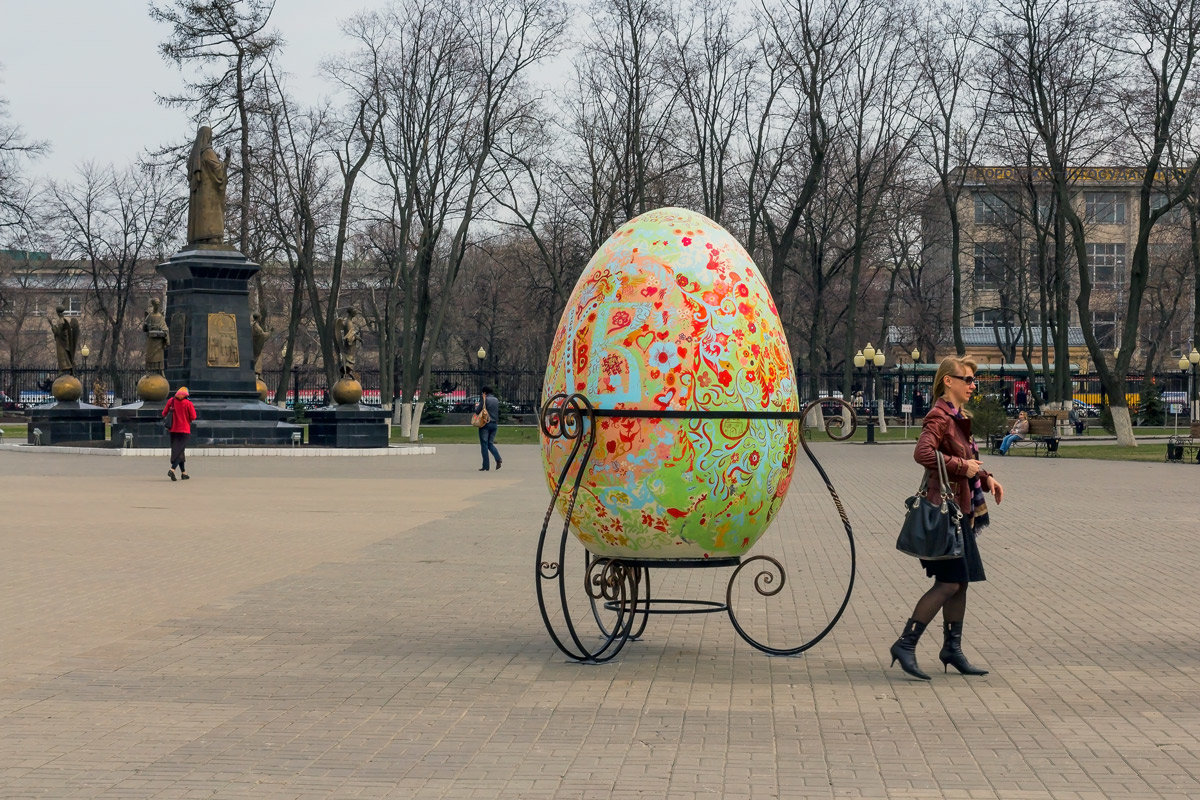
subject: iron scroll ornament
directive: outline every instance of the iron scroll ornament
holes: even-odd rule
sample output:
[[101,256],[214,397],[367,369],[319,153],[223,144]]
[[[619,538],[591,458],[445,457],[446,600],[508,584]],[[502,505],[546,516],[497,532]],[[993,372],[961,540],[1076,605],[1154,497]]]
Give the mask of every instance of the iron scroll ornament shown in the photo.
[[[753,581],[754,590],[765,599],[779,594],[786,583],[786,571],[778,559],[764,555],[709,560],[704,562],[599,558],[585,550],[584,587],[593,619],[599,631],[599,645],[586,645],[571,614],[564,564],[571,520],[580,486],[595,444],[597,418],[804,420],[815,409],[828,402],[842,407],[851,421],[847,428],[842,417],[822,417],[825,431],[835,442],[849,440],[858,426],[854,408],[842,398],[819,398],[797,412],[707,411],[683,411],[636,409],[611,410],[595,408],[584,395],[559,393],[547,399],[538,414],[542,436],[573,442],[562,467],[541,528],[537,549],[536,584],[539,609],[549,635],[559,649],[574,661],[599,664],[613,659],[630,639],[640,638],[651,614],[666,614],[726,612],[737,634],[752,647],[772,655],[797,655],[815,646],[832,631],[845,611],[853,591],[856,572],[856,552],[852,527],[834,486],[807,443],[804,424],[799,425],[799,443],[826,486],[843,525],[849,548],[850,572],[842,602],[826,626],[813,637],[795,646],[776,647],[754,638],[739,619],[734,607],[734,585],[749,566],[757,568]],[[735,567],[726,588],[725,602],[651,598],[649,573],[651,568],[724,567]],[[547,553],[548,534],[555,507],[564,488],[569,492],[562,528],[553,557]],[[555,584],[559,625],[554,622],[547,603],[548,584]],[[601,617],[600,608],[614,615],[607,625]],[[578,468],[567,489],[570,472],[578,459]]]

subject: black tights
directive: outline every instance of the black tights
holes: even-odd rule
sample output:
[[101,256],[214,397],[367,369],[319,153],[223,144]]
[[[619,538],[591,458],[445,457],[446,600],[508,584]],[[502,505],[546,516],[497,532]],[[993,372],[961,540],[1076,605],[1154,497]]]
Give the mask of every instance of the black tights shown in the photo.
[[927,626],[941,609],[944,622],[960,622],[964,621],[968,583],[951,583],[935,581],[932,587],[919,599],[911,617]]

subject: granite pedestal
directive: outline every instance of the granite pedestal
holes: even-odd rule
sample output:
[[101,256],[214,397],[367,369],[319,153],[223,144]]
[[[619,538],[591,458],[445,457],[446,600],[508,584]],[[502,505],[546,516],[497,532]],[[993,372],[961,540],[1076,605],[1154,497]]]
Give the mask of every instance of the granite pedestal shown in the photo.
[[166,401],[138,401],[131,404],[110,408],[110,416],[112,420],[112,430],[111,437],[116,446],[125,446],[125,434],[133,434],[130,446],[139,448],[166,447],[170,445],[169,435],[162,423],[162,411]]
[[336,448],[364,448],[387,447],[390,433],[390,411],[361,404],[345,404],[309,410],[309,444]]
[[[105,408],[78,401],[56,401],[53,405],[33,407],[29,411],[29,421],[27,429],[27,443],[46,445],[80,442],[102,442],[106,440]],[[41,431],[40,437],[35,436],[34,429]]]
[[[195,247],[178,253],[156,268],[168,281],[166,315],[170,338],[165,357],[165,375],[172,392],[186,385],[199,417],[193,424],[192,444],[279,445],[291,443],[293,433],[302,431],[302,427],[286,421],[291,413],[260,400],[253,365],[248,282],[260,268],[233,249]],[[136,424],[140,412],[135,410],[128,417]]]

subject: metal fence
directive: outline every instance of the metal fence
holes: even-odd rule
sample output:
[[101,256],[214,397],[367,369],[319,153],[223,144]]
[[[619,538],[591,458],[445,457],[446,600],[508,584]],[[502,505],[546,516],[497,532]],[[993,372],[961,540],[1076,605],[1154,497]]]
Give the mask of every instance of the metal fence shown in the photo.
[[[511,406],[514,413],[532,413],[539,405],[543,373],[528,371],[441,370],[432,372],[432,394],[443,402],[445,411],[468,412],[484,386],[491,386],[500,399]],[[50,388],[59,371],[52,368],[0,368],[0,388],[13,404],[31,406],[51,400]],[[93,401],[93,384],[98,379],[103,386],[104,405],[133,402],[137,383],[145,370],[110,370],[89,366],[77,369],[76,375],[84,386],[88,400]],[[307,408],[328,403],[327,382],[323,369],[293,369],[282,401],[290,409],[298,396]],[[365,370],[360,373],[364,404],[378,405],[381,399],[380,374],[377,370]],[[280,371],[265,372],[262,378],[272,393],[267,402],[275,402],[274,392],[279,385]]]
[[[440,370],[432,373],[432,395],[441,402],[444,412],[469,412],[485,386],[491,386],[499,398],[517,414],[534,414],[540,405],[543,373],[531,371]],[[909,368],[888,368],[873,374],[865,370],[856,373],[848,400],[865,403],[871,395],[883,401],[886,414],[903,416],[906,407],[914,416],[921,416],[932,400],[933,372]],[[1047,395],[1039,373],[1031,383],[1025,373],[1005,374],[980,369],[977,393],[999,400],[1011,414],[1019,410],[1034,410],[1046,402]],[[50,387],[59,372],[51,368],[0,369],[0,388],[11,403],[28,406],[51,400]],[[115,375],[105,368],[87,367],[76,372],[93,402],[93,381],[98,378],[103,385],[105,405],[135,401],[135,387],[144,370],[118,370]],[[283,401],[289,409],[297,397],[308,407],[325,405],[328,401],[326,379],[323,370],[300,368],[292,371]],[[1070,386],[1074,402],[1086,414],[1095,416],[1106,403],[1098,375],[1071,375]],[[1187,414],[1188,372],[1172,372],[1152,376],[1170,413]],[[364,404],[380,404],[380,372],[364,370],[360,375]],[[843,374],[825,373],[818,376],[819,396],[842,397]],[[1134,413],[1139,408],[1143,376],[1133,374],[1127,378],[1127,402]],[[808,374],[798,376],[802,402],[811,401]],[[264,381],[273,392],[279,384],[278,370],[264,373]]]
[[[886,414],[899,417],[907,412],[919,418],[932,402],[934,374],[932,370],[914,370],[910,367],[885,369],[875,373],[865,370],[856,371],[847,400],[864,406],[872,395],[882,401]],[[1005,373],[985,370],[981,367],[977,374],[977,394],[1000,402],[1011,415],[1022,409],[1032,413],[1048,402],[1049,396],[1039,372],[1031,382],[1025,372]],[[1169,372],[1150,376],[1159,391],[1168,414],[1176,413],[1184,415],[1188,413],[1188,394],[1192,389],[1188,372]],[[1078,410],[1086,416],[1098,416],[1108,400],[1104,393],[1099,376],[1072,374],[1069,383],[1071,398]],[[841,373],[823,373],[818,380],[820,396],[843,397],[843,377]],[[1144,375],[1126,376],[1126,400],[1132,414],[1140,409]],[[803,402],[811,400],[808,376],[801,375],[800,383]]]

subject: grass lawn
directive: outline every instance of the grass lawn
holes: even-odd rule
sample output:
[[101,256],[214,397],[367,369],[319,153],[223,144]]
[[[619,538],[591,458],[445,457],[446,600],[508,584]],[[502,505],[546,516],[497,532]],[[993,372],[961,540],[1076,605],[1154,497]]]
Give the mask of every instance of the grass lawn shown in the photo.
[[[1145,442],[1136,448],[1126,448],[1111,444],[1072,444],[1076,440],[1064,439],[1060,444],[1059,453],[1061,458],[1149,462],[1165,462],[1166,442],[1160,439]],[[421,444],[478,444],[477,430],[468,425],[425,425],[420,428]],[[535,444],[539,443],[539,429],[535,426],[500,425],[496,439],[497,445]],[[915,443],[920,428],[909,426],[906,436],[904,426],[891,426],[886,434],[876,428],[875,437],[879,442],[910,441]],[[12,443],[25,443],[27,426],[20,423],[2,423],[0,427],[4,433],[2,441]],[[1171,435],[1173,428],[1136,428],[1136,435]],[[1014,448],[1008,457],[1034,457],[1033,448]],[[809,442],[829,441],[828,436],[820,431],[809,431]],[[398,426],[392,426],[390,442],[398,444],[407,443],[401,438]],[[865,426],[860,426],[850,441],[863,442],[866,438]],[[1105,435],[1102,428],[1096,427],[1088,430],[1087,435],[1096,436]]]
[[[422,425],[419,430],[422,444],[478,444],[478,430],[469,425]],[[535,444],[539,442],[539,429],[535,426],[502,425],[497,428],[496,445]],[[407,443],[407,439],[401,437],[399,426],[392,426],[390,442],[399,444]]]
[[[1059,458],[1103,460],[1112,461],[1166,462],[1166,440],[1154,440],[1141,443],[1137,448],[1127,448],[1112,444],[1090,445],[1072,445],[1064,441],[1059,444]],[[1013,448],[1007,457],[1034,457],[1035,453],[1032,447],[1027,448]]]

